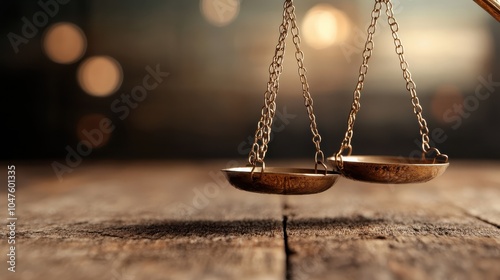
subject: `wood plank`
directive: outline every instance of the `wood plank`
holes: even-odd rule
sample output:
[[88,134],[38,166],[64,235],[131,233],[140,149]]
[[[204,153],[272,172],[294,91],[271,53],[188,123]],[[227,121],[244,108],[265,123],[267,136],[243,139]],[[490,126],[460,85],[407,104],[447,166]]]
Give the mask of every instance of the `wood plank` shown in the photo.
[[[14,275],[0,269],[1,279],[232,279],[283,279],[287,270],[289,279],[367,278],[372,279],[419,279],[468,278],[499,279],[500,231],[496,225],[498,193],[498,163],[453,164],[444,176],[426,184],[397,186],[393,185],[378,185],[342,180],[332,189],[317,195],[292,197],[270,196],[241,192],[227,185],[218,170],[229,162],[118,162],[90,163],[78,168],[61,182],[57,181],[48,165],[19,166],[18,235],[19,271]],[[284,245],[281,216],[287,215],[287,249]],[[6,238],[2,231],[0,245],[4,249]],[[308,166],[303,163],[287,162],[287,165]],[[6,219],[5,213],[0,211],[0,219]],[[0,190],[0,196],[5,197],[5,190]]]
[[[16,274],[7,271],[5,253],[2,258],[1,279],[235,279],[282,279],[285,271],[281,205],[279,197],[245,193],[227,186],[218,170],[227,163],[222,161],[205,163],[181,162],[90,163],[80,167],[60,182],[47,170],[47,166],[18,166],[18,212],[17,245],[18,265]],[[6,248],[6,236],[3,231],[0,238],[0,248]],[[5,211],[1,211],[0,219],[6,221]]]
[[[345,180],[340,180],[334,188],[320,195],[287,198],[287,240],[289,251],[289,268],[292,279],[500,279],[500,229],[470,215],[461,208],[458,201],[452,202],[455,197],[470,198],[469,205],[482,205],[476,209],[482,209],[480,216],[497,207],[500,198],[497,181],[481,181],[497,176],[495,167],[486,168],[469,164],[451,166],[449,171],[439,178],[425,184],[405,185],[387,185],[371,184]],[[470,188],[485,195],[469,196]],[[486,194],[492,196],[487,200],[482,200]],[[465,176],[470,176],[469,180],[463,181]]]
[[[500,227],[500,162],[496,161],[484,162],[471,161],[467,162],[457,162],[454,168],[451,169],[448,176],[454,180],[445,180],[440,183],[441,196],[447,198],[451,204],[461,209],[466,213],[494,225]],[[460,191],[453,191],[458,187]]]

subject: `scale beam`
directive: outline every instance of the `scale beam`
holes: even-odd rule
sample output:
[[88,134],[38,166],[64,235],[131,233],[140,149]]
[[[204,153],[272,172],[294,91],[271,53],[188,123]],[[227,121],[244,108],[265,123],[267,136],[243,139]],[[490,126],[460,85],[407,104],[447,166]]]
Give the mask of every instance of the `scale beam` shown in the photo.
[[500,21],[500,4],[498,0],[474,0],[474,1],[491,15],[498,21]]

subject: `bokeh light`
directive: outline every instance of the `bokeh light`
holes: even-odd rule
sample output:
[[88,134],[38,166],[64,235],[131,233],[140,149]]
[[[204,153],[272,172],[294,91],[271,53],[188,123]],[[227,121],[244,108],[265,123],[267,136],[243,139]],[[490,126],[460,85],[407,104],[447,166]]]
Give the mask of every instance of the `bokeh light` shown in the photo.
[[350,22],[347,16],[341,11],[328,4],[318,4],[311,8],[307,13],[304,19],[303,26],[304,40],[312,47],[316,49],[323,49],[346,40],[350,29]]
[[432,114],[435,120],[439,122],[444,124],[449,119],[460,114],[463,106],[464,98],[459,88],[455,86],[451,85],[441,85],[436,91],[432,98]]
[[54,62],[64,64],[70,64],[80,59],[86,51],[87,43],[85,34],[79,27],[71,23],[63,22],[54,24],[48,28],[43,37],[43,49],[46,55]]
[[77,78],[80,85],[84,91],[93,96],[102,97],[107,96],[115,92],[121,85],[123,77],[121,65],[116,60],[108,56],[95,56],[87,59],[81,64],[78,70]]
[[78,121],[76,133],[79,141],[85,141],[86,144],[90,144],[92,148],[97,148],[105,146],[109,141],[111,135],[109,127],[112,125],[110,120],[105,116],[101,114],[90,114],[84,116]]
[[207,21],[212,25],[220,27],[228,25],[230,23],[238,16],[240,8],[240,0],[200,0],[200,9],[202,14]]

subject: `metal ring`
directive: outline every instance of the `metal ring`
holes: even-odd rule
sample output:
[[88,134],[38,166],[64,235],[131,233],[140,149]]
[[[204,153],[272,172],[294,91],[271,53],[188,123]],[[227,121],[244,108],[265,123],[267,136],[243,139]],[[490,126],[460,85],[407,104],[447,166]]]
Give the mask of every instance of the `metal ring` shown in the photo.
[[440,151],[436,148],[434,147],[429,149],[423,153],[423,159],[425,159],[427,155],[428,155],[432,152],[435,152],[436,154],[436,155],[433,159],[433,163],[435,163],[438,161],[440,161],[440,163],[447,163],[448,161],[448,156],[445,154],[440,153]]
[[[250,175],[251,179],[253,180],[254,172],[257,165],[257,162],[253,165]],[[261,172],[260,171],[262,177],[263,174],[265,169],[265,162],[263,161],[258,161],[258,162],[262,163]]]
[[428,154],[429,155],[431,152],[435,152],[437,156],[438,155],[440,155],[441,154],[437,148],[433,147],[431,148],[430,148],[424,151],[423,153],[423,157],[426,158]]
[[341,153],[336,153],[335,156],[335,160],[337,171],[339,171],[339,173],[342,169],[343,171],[343,157]]
[[349,149],[348,150],[347,156],[350,156],[352,152],[352,145],[350,144],[348,145],[342,145],[342,146],[338,153],[339,154],[341,155],[344,151],[345,149]]
[[[316,163],[323,162],[324,162],[324,153],[320,150],[316,152],[315,155],[315,161]],[[318,161],[318,156],[320,156],[320,158]]]
[[318,164],[321,164],[325,170],[325,175],[329,174],[328,173],[328,168],[326,164],[322,161],[317,161],[315,164],[315,174],[317,174],[317,168]]
[[[448,157],[446,154],[438,154],[434,159],[434,163],[436,163],[436,161],[439,163],[448,163],[449,158]],[[442,160],[440,161],[439,159],[441,158]]]

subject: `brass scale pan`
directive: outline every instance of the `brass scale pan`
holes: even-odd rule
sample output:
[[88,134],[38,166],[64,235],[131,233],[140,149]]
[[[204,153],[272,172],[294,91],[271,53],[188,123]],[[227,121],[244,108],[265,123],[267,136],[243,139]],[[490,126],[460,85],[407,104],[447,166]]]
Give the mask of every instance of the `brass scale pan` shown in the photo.
[[[323,157],[323,153],[319,148],[319,141],[315,141],[319,135],[313,137],[317,150],[315,158],[316,168],[312,169],[265,167],[263,155],[258,161],[254,160],[259,151],[258,141],[262,141],[262,134],[257,129],[255,141],[257,148],[250,153],[249,160],[252,166],[231,168],[222,170],[229,182],[238,189],[253,192],[271,194],[294,195],[319,193],[331,188],[341,175],[347,178],[367,182],[393,184],[418,183],[426,182],[444,173],[449,164],[448,157],[429,145],[428,130],[427,125],[421,114],[421,110],[415,90],[415,85],[407,68],[407,64],[402,55],[403,49],[397,33],[398,27],[393,15],[391,0],[375,0],[375,5],[372,14],[372,23],[368,29],[368,36],[357,86],[348,124],[348,131],[339,151],[336,155],[326,159],[334,166],[333,171],[328,171],[321,157],[318,161],[318,154]],[[365,76],[368,68],[367,64],[373,49],[372,37],[375,31],[375,26],[383,2],[386,6],[388,18],[396,45],[396,52],[400,58],[403,72],[420,125],[422,138],[422,151],[423,157],[419,159],[385,156],[351,156],[351,139],[355,116],[359,109],[359,99]],[[295,19],[293,0],[285,0],[283,17],[281,38],[285,38],[291,24],[293,37],[298,37],[298,28]],[[302,83],[303,81],[304,98],[310,97],[304,68]],[[311,127],[316,126],[312,109],[312,98],[310,110]],[[437,153],[436,158],[430,159],[425,157],[431,150]],[[298,53],[303,55],[296,41],[300,43],[300,39],[293,38]],[[317,170],[318,163],[325,166],[325,172]],[[346,157],[341,155],[345,148],[350,152]],[[281,47],[284,55],[284,47],[279,40],[277,50]],[[257,162],[263,163],[263,167],[256,167]],[[268,87],[267,97],[273,93]],[[277,78],[270,81],[277,83],[280,74]],[[264,141],[263,145],[267,148],[267,142]],[[263,114],[263,118],[272,116]],[[299,76],[301,64],[299,60]],[[273,61],[276,61],[276,53]],[[274,92],[274,98],[278,92]]]
[[[413,159],[384,156],[348,156],[343,159],[344,162],[342,171],[328,171],[326,174],[322,172],[318,173],[313,169],[283,168],[271,167],[265,168],[263,173],[261,167],[257,167],[252,174],[252,167],[240,167],[225,169],[222,170],[230,183],[238,189],[252,192],[274,194],[292,195],[305,194],[313,194],[322,192],[334,185],[340,175],[350,179],[374,183],[395,184],[422,183],[431,180],[444,173],[450,163],[443,161],[437,162],[432,159]],[[327,159],[332,163],[335,163],[335,159],[331,157]]]

